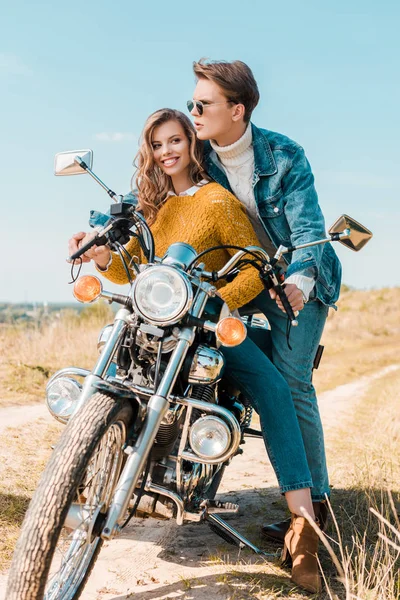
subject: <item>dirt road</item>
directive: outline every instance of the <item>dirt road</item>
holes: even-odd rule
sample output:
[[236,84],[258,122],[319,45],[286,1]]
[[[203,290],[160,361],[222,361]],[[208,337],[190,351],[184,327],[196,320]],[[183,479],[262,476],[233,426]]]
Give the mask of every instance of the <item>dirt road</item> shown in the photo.
[[[175,598],[193,600],[226,600],[232,597],[232,588],[237,590],[237,598],[251,598],[251,588],[242,577],[237,577],[236,583],[225,584],[224,574],[235,571],[256,575],[260,573],[270,574],[272,585],[287,587],[288,593],[292,587],[288,577],[274,563],[274,557],[261,558],[247,551],[241,553],[235,548],[228,545],[204,524],[189,524],[179,528],[174,522],[147,520],[134,520],[119,538],[105,544],[81,600],[163,600]],[[219,498],[240,503],[240,513],[226,519],[255,544],[260,544],[259,527],[264,520],[272,521],[284,516],[284,504],[277,490],[275,476],[267,458],[262,439],[247,439],[243,456],[237,456],[227,470],[220,491]],[[320,395],[319,399],[321,414],[325,429],[328,455],[334,432],[354,412],[354,408],[373,381],[400,367],[400,365],[392,365],[371,376]],[[30,407],[33,413],[24,419],[20,409],[3,409],[0,413],[0,429],[10,425],[22,424],[30,418],[45,416],[45,407]],[[0,600],[5,599],[5,575],[0,580]]]

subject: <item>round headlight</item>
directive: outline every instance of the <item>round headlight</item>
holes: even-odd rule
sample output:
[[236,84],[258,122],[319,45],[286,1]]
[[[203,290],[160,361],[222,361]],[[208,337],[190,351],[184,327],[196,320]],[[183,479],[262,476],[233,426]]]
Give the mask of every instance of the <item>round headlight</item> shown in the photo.
[[190,308],[193,298],[193,294],[192,287],[187,277],[174,268],[166,265],[162,266],[150,267],[137,276],[133,289],[133,303],[138,313],[146,320],[151,323],[162,325],[172,324],[180,320]]
[[81,392],[81,385],[76,381],[67,377],[60,377],[49,383],[46,389],[46,404],[51,414],[59,421],[65,424],[73,413]]
[[231,440],[231,434],[229,428],[226,423],[217,417],[211,416],[206,416],[198,419],[192,426],[190,430],[189,439],[190,445],[192,449],[199,457],[207,459],[216,458],[223,455],[229,448]]

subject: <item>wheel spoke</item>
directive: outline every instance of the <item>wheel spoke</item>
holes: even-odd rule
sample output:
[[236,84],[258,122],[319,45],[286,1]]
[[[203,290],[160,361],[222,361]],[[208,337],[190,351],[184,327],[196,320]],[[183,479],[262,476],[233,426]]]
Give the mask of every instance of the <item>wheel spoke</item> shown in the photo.
[[109,429],[98,445],[87,468],[82,482],[77,488],[76,502],[84,509],[88,517],[84,519],[78,528],[72,531],[64,528],[61,533],[51,565],[44,600],[72,600],[84,576],[99,542],[101,538],[95,537],[89,540],[89,531],[93,525],[93,521],[100,510],[104,511],[109,506],[119,473],[122,459],[122,449],[125,439],[125,427],[123,423],[114,423]]

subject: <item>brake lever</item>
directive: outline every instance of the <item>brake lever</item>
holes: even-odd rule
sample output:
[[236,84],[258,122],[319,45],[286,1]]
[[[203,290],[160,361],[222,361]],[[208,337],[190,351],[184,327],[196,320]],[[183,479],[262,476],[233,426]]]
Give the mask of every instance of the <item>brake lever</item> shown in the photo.
[[294,327],[298,326],[298,322],[295,316],[298,316],[298,311],[296,315],[291,306],[286,294],[284,287],[278,282],[279,285],[273,286],[274,291],[276,292],[280,299],[287,315],[290,321],[292,326]]
[[81,257],[84,253],[95,245],[99,246],[106,245],[108,241],[106,235],[113,227],[114,221],[97,231],[93,238],[86,243],[67,259],[71,262]]
[[265,265],[266,270],[260,272],[260,277],[267,289],[273,289],[280,299],[291,324],[294,327],[298,326],[298,322],[296,318],[299,314],[297,310],[295,315],[283,287],[284,277],[284,272],[278,267],[274,267],[270,265]]

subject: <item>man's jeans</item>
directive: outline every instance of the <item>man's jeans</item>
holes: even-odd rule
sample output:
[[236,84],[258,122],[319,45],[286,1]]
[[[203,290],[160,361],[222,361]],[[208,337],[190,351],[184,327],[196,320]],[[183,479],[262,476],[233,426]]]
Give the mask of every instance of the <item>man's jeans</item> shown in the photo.
[[278,307],[275,300],[271,299],[268,291],[264,291],[247,306],[255,306],[270,320],[272,339],[272,361],[289,385],[302,435],[313,484],[311,492],[314,501],[324,500],[325,496],[330,494],[325,452],[323,431],[314,387],[312,383],[312,370],[314,359],[320,340],[328,313],[328,307],[317,300],[309,301],[298,315],[298,327],[291,327],[290,338],[291,351],[288,346],[286,337],[287,317]]
[[312,487],[312,480],[307,460],[303,441],[290,390],[285,380],[267,357],[253,341],[249,337],[240,345],[233,348],[220,348],[226,359],[225,377],[233,383],[248,398],[259,415],[265,444],[271,463],[274,469],[282,492]]

